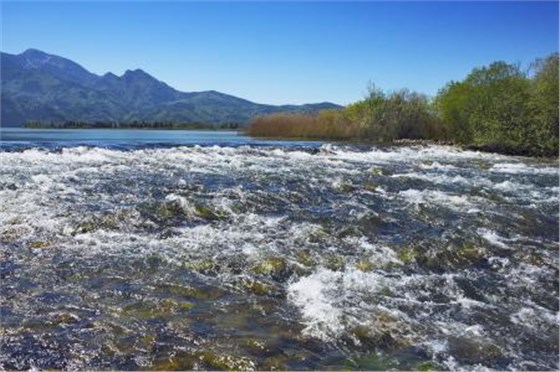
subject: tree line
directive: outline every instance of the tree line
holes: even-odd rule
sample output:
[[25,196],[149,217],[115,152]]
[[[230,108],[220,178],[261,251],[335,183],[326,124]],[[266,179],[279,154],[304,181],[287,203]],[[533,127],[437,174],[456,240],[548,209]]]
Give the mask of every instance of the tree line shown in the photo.
[[405,89],[387,93],[371,84],[365,98],[337,111],[330,110],[312,114],[275,114],[253,118],[247,129],[248,134],[256,136],[271,136],[340,140],[369,140],[379,142],[389,142],[400,139],[419,139],[451,142],[500,152],[547,156],[558,155],[559,117],[559,58],[557,53],[535,61],[524,71],[519,64],[495,62],[487,66],[473,69],[464,80],[448,82],[433,98]]
[[181,122],[165,121],[143,121],[135,120],[127,122],[115,122],[97,121],[93,122],[85,121],[77,121],[67,120],[69,121],[57,122],[29,121],[23,125],[26,128],[70,129],[213,129],[238,129],[239,123],[223,123],[221,124]]

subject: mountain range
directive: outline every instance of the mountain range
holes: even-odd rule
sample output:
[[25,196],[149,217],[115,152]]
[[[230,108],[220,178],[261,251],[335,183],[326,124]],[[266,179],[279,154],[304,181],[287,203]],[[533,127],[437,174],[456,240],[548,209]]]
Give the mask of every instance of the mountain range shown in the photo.
[[101,76],[92,73],[71,60],[34,49],[29,49],[20,54],[0,53],[1,81],[1,126],[19,126],[30,121],[53,122],[76,121],[97,122],[165,121],[187,123],[223,124],[227,123],[246,124],[253,116],[281,112],[313,112],[324,109],[336,109],[342,106],[327,102],[299,105],[273,105],[261,104],[230,95],[211,90],[198,92],[181,92],[162,82],[140,69],[127,70],[121,77],[109,72]]

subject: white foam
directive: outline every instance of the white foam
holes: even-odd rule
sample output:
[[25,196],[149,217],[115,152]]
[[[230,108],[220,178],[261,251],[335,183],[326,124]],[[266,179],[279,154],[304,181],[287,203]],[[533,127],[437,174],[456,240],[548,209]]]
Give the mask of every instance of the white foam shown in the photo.
[[551,174],[557,175],[559,172],[558,167],[554,167],[530,166],[526,164],[520,163],[499,163],[494,165],[490,169],[490,171],[498,173],[521,174]]
[[556,313],[541,307],[533,306],[535,307],[524,307],[510,316],[510,320],[514,323],[537,330],[546,330],[550,327],[558,326],[560,323],[560,315],[557,311]]
[[[195,205],[188,199],[185,197],[173,193],[166,195],[165,200],[171,202],[176,203],[181,209],[186,216],[191,217],[197,216],[197,210]],[[222,210],[224,208],[218,208]]]
[[[467,179],[460,175],[452,176],[447,175],[443,174],[428,174],[413,172],[408,173],[391,175],[396,178],[408,178],[417,179],[425,181],[436,184],[449,185],[457,184],[469,186],[475,184],[477,180],[473,179]],[[488,184],[488,181],[483,183]],[[480,184],[481,182],[477,182]]]
[[[414,274],[406,276],[400,275],[389,276],[382,271],[363,272],[351,267],[342,272],[333,271],[323,268],[308,276],[291,283],[287,288],[288,300],[300,309],[305,334],[330,342],[344,334],[349,334],[356,325],[364,325],[373,332],[391,332],[393,336],[405,339],[413,339],[418,336],[415,329],[422,326],[422,316],[429,316],[438,304],[417,300],[430,294],[421,288],[437,285],[437,289],[450,298],[450,305],[455,303],[468,309],[474,306],[478,308],[485,307],[483,303],[465,298],[455,283],[453,274],[443,274],[447,285],[441,286],[441,275],[426,275]],[[383,292],[388,288],[398,295],[392,298],[391,302],[418,306],[413,314],[400,311],[396,306],[387,306],[375,300],[384,298]],[[379,314],[386,314],[387,323],[378,321]]]
[[501,248],[508,249],[510,249],[508,245],[503,242],[509,240],[497,234],[495,231],[483,228],[477,229],[477,233],[483,238],[491,244]]
[[453,165],[449,164],[442,164],[439,162],[436,161],[427,163],[424,162],[420,164],[420,168],[424,169],[433,170],[442,170],[444,171],[457,169],[457,167]]
[[423,190],[409,189],[398,192],[398,196],[403,198],[410,203],[416,205],[424,203],[433,204],[458,209],[472,208],[473,206],[466,195],[456,195],[437,190]]
[[341,273],[330,272],[323,270],[291,284],[288,288],[288,299],[300,309],[305,325],[304,334],[319,338],[324,341],[333,341],[344,332],[344,327],[341,322],[341,318],[343,314],[341,309],[336,307],[332,303],[334,294],[329,283],[333,280],[340,280]]

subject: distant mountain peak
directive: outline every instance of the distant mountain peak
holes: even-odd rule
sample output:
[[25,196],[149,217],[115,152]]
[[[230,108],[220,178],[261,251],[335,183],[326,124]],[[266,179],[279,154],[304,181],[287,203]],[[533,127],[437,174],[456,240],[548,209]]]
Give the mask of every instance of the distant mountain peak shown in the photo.
[[23,52],[19,55],[28,56],[48,56],[50,55],[40,50],[33,48],[28,48]]
[[10,126],[19,125],[31,120],[60,122],[66,120],[89,121],[116,121],[125,122],[133,120],[162,121],[201,123],[247,123],[252,117],[277,112],[310,112],[326,108],[339,108],[340,106],[328,103],[300,105],[277,106],[260,104],[213,90],[198,92],[181,92],[173,88],[139,68],[126,70],[121,76],[109,72],[101,76],[92,73],[71,60],[30,48],[17,55],[2,53],[1,76],[2,91],[0,109],[2,125]]
[[25,63],[23,67],[26,68],[34,68],[38,66],[48,62],[52,56],[48,54],[37,49],[30,48],[22,52],[19,56],[25,59]]
[[134,76],[138,77],[141,76],[153,78],[152,76],[141,69],[139,68],[133,70],[127,69],[123,75],[123,77],[128,76]]

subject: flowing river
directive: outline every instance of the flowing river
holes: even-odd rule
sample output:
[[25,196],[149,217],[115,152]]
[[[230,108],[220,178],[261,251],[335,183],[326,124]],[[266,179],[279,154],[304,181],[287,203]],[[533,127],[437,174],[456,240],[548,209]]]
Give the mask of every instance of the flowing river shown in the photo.
[[175,132],[173,141],[141,139],[94,137],[96,132],[78,131],[94,138],[61,139],[16,136],[4,141],[0,155],[1,369],[261,369],[368,369],[435,370],[486,369],[557,370],[559,346],[559,174],[557,161],[477,153],[444,146],[381,147],[311,143],[253,141],[238,135],[209,134],[203,139]]

